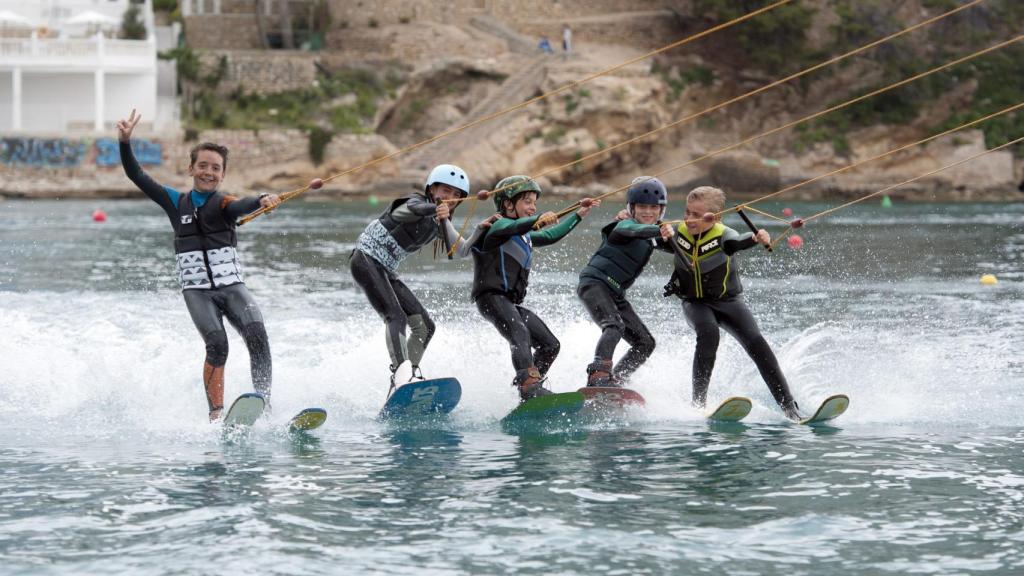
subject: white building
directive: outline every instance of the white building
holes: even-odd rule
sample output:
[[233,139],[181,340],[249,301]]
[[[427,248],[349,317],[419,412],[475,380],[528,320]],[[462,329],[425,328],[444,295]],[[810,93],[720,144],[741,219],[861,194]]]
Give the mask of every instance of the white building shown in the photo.
[[[133,107],[144,113],[156,129],[169,128],[175,117],[174,111],[158,110],[157,47],[151,0],[0,0],[0,134],[54,132],[60,133],[90,131],[109,132],[118,119],[125,117]],[[147,32],[146,40],[117,39],[124,13],[133,4],[139,7]]]

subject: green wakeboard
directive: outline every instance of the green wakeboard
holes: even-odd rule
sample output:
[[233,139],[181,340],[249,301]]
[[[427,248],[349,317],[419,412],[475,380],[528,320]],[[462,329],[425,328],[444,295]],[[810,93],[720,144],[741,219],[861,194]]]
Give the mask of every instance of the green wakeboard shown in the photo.
[[506,425],[534,421],[544,421],[577,413],[582,409],[585,399],[583,393],[577,392],[558,393],[534,398],[521,403],[506,416],[501,422]]

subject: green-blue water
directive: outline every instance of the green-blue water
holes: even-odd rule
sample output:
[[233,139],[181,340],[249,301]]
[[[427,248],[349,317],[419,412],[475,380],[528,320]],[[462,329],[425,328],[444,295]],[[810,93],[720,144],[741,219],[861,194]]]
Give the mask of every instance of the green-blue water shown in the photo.
[[[804,407],[840,390],[852,396],[851,409],[833,428],[813,429],[785,423],[741,348],[724,336],[710,393],[711,401],[742,393],[756,402],[744,426],[710,426],[687,404],[693,341],[676,301],[660,298],[669,262],[657,258],[631,294],[658,341],[658,349],[635,378],[648,407],[625,420],[543,433],[507,434],[497,421],[516,404],[507,345],[468,302],[469,265],[419,257],[403,265],[403,276],[435,316],[439,329],[423,364],[427,375],[454,375],[464,383],[463,402],[449,421],[418,428],[393,428],[373,419],[387,392],[387,361],[382,325],[351,282],[346,257],[359,231],[378,209],[360,204],[294,204],[240,229],[247,283],[263,309],[274,354],[274,413],[247,436],[226,438],[206,420],[201,378],[203,348],[174,285],[169,225],[159,208],[145,201],[107,203],[108,223],[94,224],[88,219],[95,202],[0,202],[0,509],[0,573],[276,573],[435,573],[1018,574],[1024,570],[1024,417],[1016,407],[1024,381],[1021,205],[863,205],[803,229],[804,249],[747,252],[743,266],[747,298]],[[562,392],[579,386],[599,332],[574,297],[575,274],[596,245],[596,229],[615,209],[607,207],[555,248],[538,250],[529,303],[562,339],[562,352],[551,373],[551,387]],[[290,439],[281,426],[293,412],[311,404],[328,408],[328,423],[308,438]],[[241,341],[231,332],[227,395],[248,391],[248,361]],[[799,216],[814,213],[826,205],[793,204]],[[1000,284],[982,287],[980,274],[995,273]]]

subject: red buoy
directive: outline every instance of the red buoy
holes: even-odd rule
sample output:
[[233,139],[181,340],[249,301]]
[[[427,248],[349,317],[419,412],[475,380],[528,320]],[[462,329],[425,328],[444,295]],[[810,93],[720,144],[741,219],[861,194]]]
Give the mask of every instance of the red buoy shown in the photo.
[[98,223],[102,223],[106,221],[107,217],[106,213],[101,209],[95,209],[92,213],[92,217],[93,221]]
[[804,241],[802,237],[796,234],[791,234],[787,239],[788,247],[796,249],[803,247]]
[[702,217],[703,222],[707,223],[711,223],[715,222],[716,217],[714,213],[713,213],[707,212],[709,213],[705,213]]
[[478,191],[477,196],[478,200],[487,200],[489,196],[489,191],[487,190],[482,190]]
[[310,181],[309,186],[310,189],[318,189],[322,187],[324,183],[322,179],[318,178],[315,178]]
[[783,215],[787,217],[792,216],[793,212],[791,208],[787,207],[782,210]]

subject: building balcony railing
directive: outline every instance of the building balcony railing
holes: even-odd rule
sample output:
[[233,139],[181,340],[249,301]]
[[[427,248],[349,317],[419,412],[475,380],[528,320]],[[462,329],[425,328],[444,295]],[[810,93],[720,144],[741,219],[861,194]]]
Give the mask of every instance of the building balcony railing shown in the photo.
[[62,68],[130,68],[147,69],[156,67],[156,49],[155,42],[148,40],[132,40],[108,39],[99,34],[90,38],[82,39],[0,39],[0,69],[11,69],[16,67],[29,69]]

